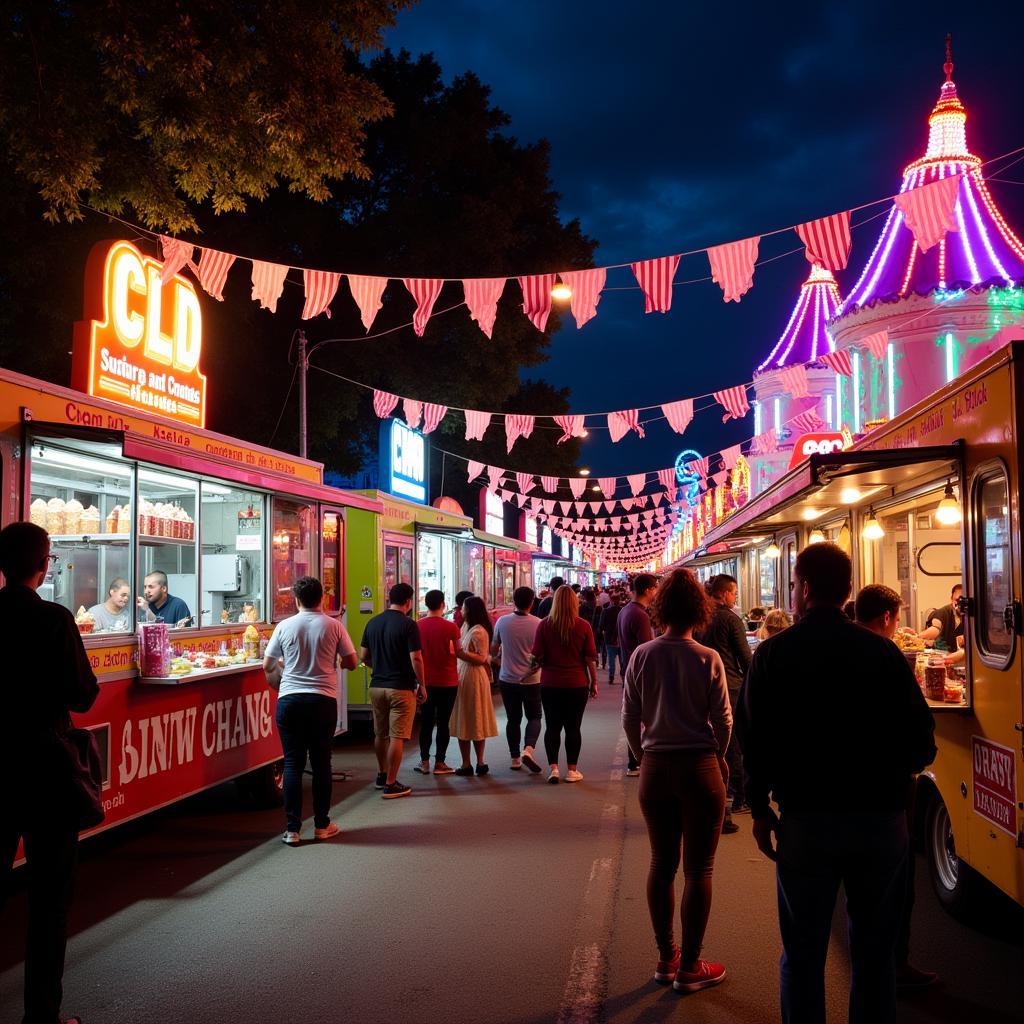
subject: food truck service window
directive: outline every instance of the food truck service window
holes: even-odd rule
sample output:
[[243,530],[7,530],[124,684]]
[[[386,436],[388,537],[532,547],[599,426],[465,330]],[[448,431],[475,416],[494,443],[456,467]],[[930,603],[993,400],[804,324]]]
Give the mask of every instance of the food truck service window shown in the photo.
[[316,569],[314,553],[315,529],[315,509],[312,504],[275,496],[272,500],[271,545],[272,620],[277,621],[294,614],[296,610],[292,587],[296,580],[302,576],[315,574]]
[[778,601],[777,592],[777,579],[779,559],[768,557],[765,552],[767,548],[763,547],[758,550],[759,589],[758,602],[766,610],[777,606]]
[[75,613],[81,633],[128,633],[134,630],[136,597],[131,582],[132,537],[130,503],[133,490],[134,465],[123,461],[119,445],[70,439],[53,440],[36,438],[31,444],[29,520],[50,533],[52,566],[39,592],[44,599],[55,601]]
[[199,600],[196,553],[197,542],[198,480],[141,465],[138,470],[138,509],[134,520],[137,532],[138,554],[136,585],[140,599],[137,604],[140,621],[165,621],[171,629],[190,627],[199,624]]
[[449,610],[454,609],[454,597],[456,590],[456,541],[450,537],[426,532],[418,534],[418,551],[417,555],[418,575],[418,589],[417,608],[425,609],[424,599],[427,592],[434,589],[441,590],[445,596],[445,603]]
[[267,621],[263,598],[266,515],[266,496],[260,493],[230,487],[225,484],[204,481],[201,486],[200,502],[201,582],[201,624],[205,626],[228,623]]
[[1001,665],[1008,664],[1013,655],[1014,635],[1005,615],[1013,600],[1011,583],[1009,494],[1005,471],[1001,466],[982,474],[975,484],[975,508],[977,563],[977,616],[975,633],[982,657],[991,663]]

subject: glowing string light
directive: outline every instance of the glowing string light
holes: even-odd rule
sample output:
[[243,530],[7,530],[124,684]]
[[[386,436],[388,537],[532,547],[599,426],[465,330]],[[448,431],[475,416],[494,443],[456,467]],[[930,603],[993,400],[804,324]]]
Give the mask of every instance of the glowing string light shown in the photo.
[[[962,194],[966,195],[969,209],[988,256],[1000,274],[1007,283],[1012,283],[1012,279],[994,250],[987,231],[984,225],[973,193],[974,189],[973,176],[969,176],[964,179],[961,190]],[[960,215],[960,205],[956,210]],[[965,230],[961,222],[961,231]]]
[[852,391],[851,400],[854,424],[854,432],[859,434],[861,426],[860,376],[861,378],[860,357],[860,353],[854,350],[852,358],[852,368],[853,372],[852,381]]
[[887,384],[888,406],[888,416],[890,420],[895,418],[896,414],[895,380],[894,371],[894,344],[890,341],[887,347]]

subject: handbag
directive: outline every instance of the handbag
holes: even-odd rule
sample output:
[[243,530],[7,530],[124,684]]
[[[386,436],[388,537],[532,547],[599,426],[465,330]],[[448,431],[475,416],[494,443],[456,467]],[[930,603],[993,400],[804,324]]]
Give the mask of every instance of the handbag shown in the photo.
[[71,810],[76,817],[79,831],[98,826],[106,818],[102,802],[102,770],[99,748],[94,734],[91,730],[71,727],[54,732],[58,767],[69,789]]

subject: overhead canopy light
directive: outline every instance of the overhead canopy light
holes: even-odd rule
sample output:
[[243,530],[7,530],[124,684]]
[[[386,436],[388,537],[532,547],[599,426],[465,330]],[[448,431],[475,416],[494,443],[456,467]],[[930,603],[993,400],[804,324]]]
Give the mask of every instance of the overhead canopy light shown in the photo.
[[962,511],[954,493],[951,481],[947,481],[943,497],[936,510],[935,518],[942,526],[956,526],[962,521]]
[[855,487],[844,487],[840,494],[840,500],[843,504],[850,505],[854,504],[860,500],[862,496],[861,491]]

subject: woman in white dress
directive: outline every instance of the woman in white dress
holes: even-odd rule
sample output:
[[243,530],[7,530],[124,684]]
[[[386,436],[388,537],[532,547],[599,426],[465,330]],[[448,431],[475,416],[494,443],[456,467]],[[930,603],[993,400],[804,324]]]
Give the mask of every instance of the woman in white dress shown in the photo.
[[463,764],[454,771],[457,776],[472,776],[474,771],[470,761],[470,744],[475,748],[477,775],[486,775],[489,769],[484,757],[486,739],[499,735],[491,694],[491,674],[489,664],[489,655],[493,626],[484,602],[480,597],[470,596],[463,603],[463,619],[461,642],[463,652],[473,657],[469,660],[460,659],[458,664],[459,684],[458,693],[450,721],[450,732],[458,741]]

